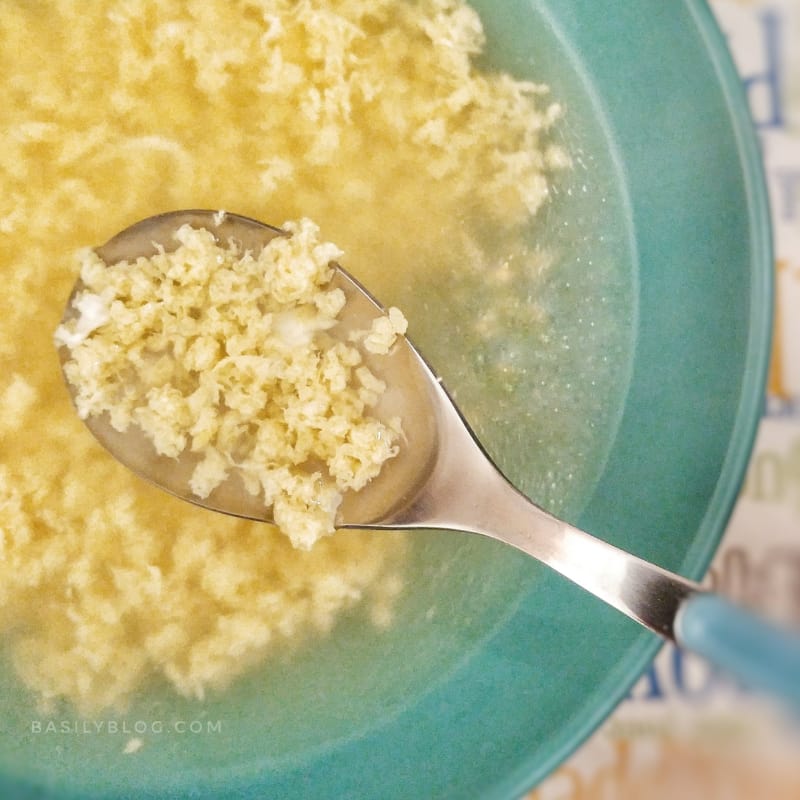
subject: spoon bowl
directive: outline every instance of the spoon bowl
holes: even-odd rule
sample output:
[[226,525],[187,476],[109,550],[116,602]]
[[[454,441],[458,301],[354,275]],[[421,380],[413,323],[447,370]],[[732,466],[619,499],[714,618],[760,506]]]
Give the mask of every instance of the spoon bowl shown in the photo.
[[[387,388],[378,405],[377,414],[383,418],[403,416],[404,446],[388,467],[362,490],[345,494],[337,520],[337,527],[360,527],[390,519],[421,490],[432,467],[436,442],[434,378],[430,369],[407,339],[402,337],[390,353],[377,358],[368,352],[363,355],[371,371],[387,383]],[[116,458],[139,476],[180,498],[214,511],[262,522],[273,522],[270,511],[259,498],[249,492],[235,474],[202,499],[189,489],[189,479],[198,462],[197,456],[187,450],[177,459],[159,454],[135,424],[123,433],[113,427],[107,414],[87,416],[83,421],[98,441]],[[185,224],[211,231],[220,244],[234,243],[239,252],[258,252],[275,237],[289,235],[281,229],[241,215],[207,210],[182,210],[153,216],[140,221],[121,231],[95,251],[106,264],[153,256],[161,249],[168,253],[178,246],[173,234]],[[333,334],[343,341],[351,331],[368,329],[372,321],[386,311],[355,278],[337,264],[331,286],[343,290],[347,302]],[[70,296],[61,321],[65,323],[79,315],[74,302],[85,287],[79,278]],[[58,352],[62,368],[69,359],[69,349],[61,347]],[[67,382],[71,395],[75,389]]]
[[[408,339],[400,336],[388,359],[366,362],[390,388],[375,409],[378,417],[400,416],[405,430],[400,452],[365,489],[345,495],[336,523],[336,528],[453,530],[484,535],[514,547],[544,563],[578,585],[667,640],[674,641],[723,665],[747,682],[772,691],[800,706],[800,639],[754,617],[717,596],[703,591],[699,585],[609,544],[549,514],[512,486],[486,453],[437,376]],[[230,479],[203,500],[190,492],[188,480],[195,465],[190,455],[176,459],[159,456],[140,432],[117,433],[104,415],[85,419],[92,433],[122,463],[167,491],[214,511],[262,521],[271,521],[266,509],[237,479]],[[108,263],[151,255],[172,245],[174,231],[186,223],[212,231],[220,242],[234,242],[241,251],[257,251],[284,231],[249,218],[213,211],[181,211],[145,219],[117,235],[96,251]],[[364,329],[386,310],[351,276],[338,265],[331,282],[345,292],[345,309],[334,333],[345,339],[350,331]],[[80,281],[69,298],[63,321],[76,313],[72,301],[81,291]]]

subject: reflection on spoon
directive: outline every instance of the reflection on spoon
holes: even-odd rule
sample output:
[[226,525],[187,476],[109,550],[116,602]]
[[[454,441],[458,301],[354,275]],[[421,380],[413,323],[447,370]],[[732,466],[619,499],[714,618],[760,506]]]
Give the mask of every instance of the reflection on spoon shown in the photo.
[[[800,639],[791,633],[778,630],[685,579],[631,555],[556,518],[539,508],[511,485],[486,454],[433,371],[407,339],[403,337],[381,364],[369,365],[388,387],[376,411],[381,416],[402,418],[405,440],[398,456],[385,464],[380,474],[361,491],[346,493],[336,520],[336,528],[401,529],[425,528],[470,532],[494,538],[531,555],[649,629],[722,665],[745,681],[775,692],[800,706]],[[119,434],[104,416],[88,416],[84,421],[96,438],[121,462],[145,478],[181,498],[219,512],[269,522],[264,504],[236,481],[226,481],[203,500],[190,492],[188,480],[195,465],[189,456],[176,459],[157,456],[150,442],[134,428]],[[154,255],[160,246],[169,252],[175,231],[184,223],[212,231],[220,242],[235,241],[242,250],[259,251],[274,237],[285,235],[281,230],[241,216],[208,211],[181,211],[149,218],[119,233],[96,251],[107,264]],[[347,301],[340,317],[342,332],[365,329],[385,311],[351,275],[337,266],[332,283],[344,292]],[[73,303],[82,288],[79,280],[65,309],[64,323],[82,312]],[[62,367],[69,354],[61,347]]]

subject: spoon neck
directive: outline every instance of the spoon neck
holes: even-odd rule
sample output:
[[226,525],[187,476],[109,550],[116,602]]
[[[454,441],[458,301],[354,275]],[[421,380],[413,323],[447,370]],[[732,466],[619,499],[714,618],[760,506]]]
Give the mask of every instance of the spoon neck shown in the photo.
[[465,434],[462,421],[454,418],[442,428],[443,446],[424,490],[392,522],[397,527],[424,527],[477,533],[510,545],[546,564],[576,584],[664,638],[674,641],[676,616],[685,599],[701,590],[698,585],[599,539],[553,516],[532,502],[510,484],[471,436]]

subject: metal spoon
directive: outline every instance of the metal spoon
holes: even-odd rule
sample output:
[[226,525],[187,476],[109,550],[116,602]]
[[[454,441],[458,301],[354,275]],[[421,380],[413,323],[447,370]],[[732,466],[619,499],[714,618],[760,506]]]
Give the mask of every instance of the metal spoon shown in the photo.
[[[386,529],[444,529],[474,533],[494,538],[533,556],[594,595],[661,636],[722,666],[749,684],[766,689],[800,707],[800,636],[777,628],[691,582],[594,537],[550,515],[514,488],[491,461],[431,368],[408,340],[403,337],[390,356],[369,365],[389,385],[377,413],[401,416],[407,441],[398,457],[387,463],[379,476],[362,491],[346,495],[337,518],[337,528]],[[228,481],[203,500],[190,493],[187,480],[195,465],[190,457],[175,459],[160,457],[141,433],[114,431],[104,414],[83,420],[97,439],[123,464],[160,487],[188,501],[219,512],[262,521],[270,521],[263,505],[235,481]],[[158,244],[167,250],[175,246],[172,234],[184,223],[211,230],[221,242],[236,241],[242,250],[257,251],[284,231],[242,216],[209,211],[181,211],[148,218],[117,234],[96,251],[106,263],[155,254]],[[340,266],[332,281],[346,293],[347,301],[340,325],[344,330],[368,328],[372,319],[385,312],[378,302]],[[71,302],[82,287],[79,280],[65,309],[64,322],[77,314]],[[62,366],[69,354],[61,350]]]

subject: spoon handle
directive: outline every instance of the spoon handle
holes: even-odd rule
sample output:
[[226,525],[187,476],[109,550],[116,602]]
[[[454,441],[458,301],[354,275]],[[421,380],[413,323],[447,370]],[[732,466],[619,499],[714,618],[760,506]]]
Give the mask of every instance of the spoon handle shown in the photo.
[[702,591],[699,585],[617,547],[550,515],[512,489],[516,497],[507,496],[502,509],[497,509],[493,519],[482,532],[510,544],[541,561],[600,599],[666,639],[675,641],[675,620],[680,609],[689,598]]
[[717,596],[703,591],[700,585],[605,542],[549,514],[526,497],[509,482],[483,450],[439,383],[432,377],[433,393],[437,399],[439,447],[427,478],[412,500],[372,527],[405,528],[427,527],[476,533],[504,542],[541,561],[579,586],[666,639],[695,652],[749,684],[767,690],[800,707],[800,637],[775,628]]
[[702,656],[742,681],[745,685],[767,691],[788,701],[796,710],[800,710],[800,635],[777,627],[716,595],[701,593],[688,598],[679,610],[675,625],[676,640],[679,645]]
[[[632,555],[552,517],[528,502],[527,516],[530,527],[528,535],[520,536],[521,529],[510,524],[501,537],[506,541],[539,558],[564,575],[650,629],[721,668],[746,685],[770,693],[800,712],[800,634],[776,626],[717,595],[704,591],[696,584]],[[517,520],[524,512],[521,504],[510,503],[506,507],[517,505]],[[546,530],[545,537],[530,529]]]
[[505,508],[517,505],[517,520],[524,513],[530,526],[526,534],[506,517],[507,526],[499,538],[538,558],[598,597],[680,647],[700,655],[749,687],[767,692],[800,712],[800,634],[780,628],[717,595],[704,591],[696,584],[632,555],[552,517],[530,503],[526,514],[521,503],[511,502]]
[[516,519],[527,515],[529,528],[526,533],[507,516],[501,539],[545,562],[565,576],[650,629],[721,668],[746,685],[770,693],[800,712],[800,634],[776,626],[717,595],[704,591],[696,584],[632,555],[552,517],[528,501],[527,512],[521,499],[508,503],[506,509],[517,505]]
[[698,585],[599,539],[553,516],[532,502],[509,482],[482,449],[437,382],[433,389],[440,394],[438,429],[440,443],[435,462],[423,486],[409,503],[374,527],[399,528],[422,527],[470,532],[486,536],[512,546],[537,559],[623,613],[667,639],[674,640],[674,621],[681,604],[690,595],[701,590]]
[[[666,639],[696,653],[751,686],[765,690],[800,708],[800,637],[778,629],[720,597],[706,592],[697,584],[597,538],[547,513],[515,489],[486,458],[478,459],[473,452],[470,471],[458,470],[456,461],[433,473],[425,502],[407,510],[401,522],[470,531],[505,542],[534,557],[615,608]],[[458,457],[464,462],[471,456],[466,445]],[[455,448],[450,448],[448,458],[454,458]]]

